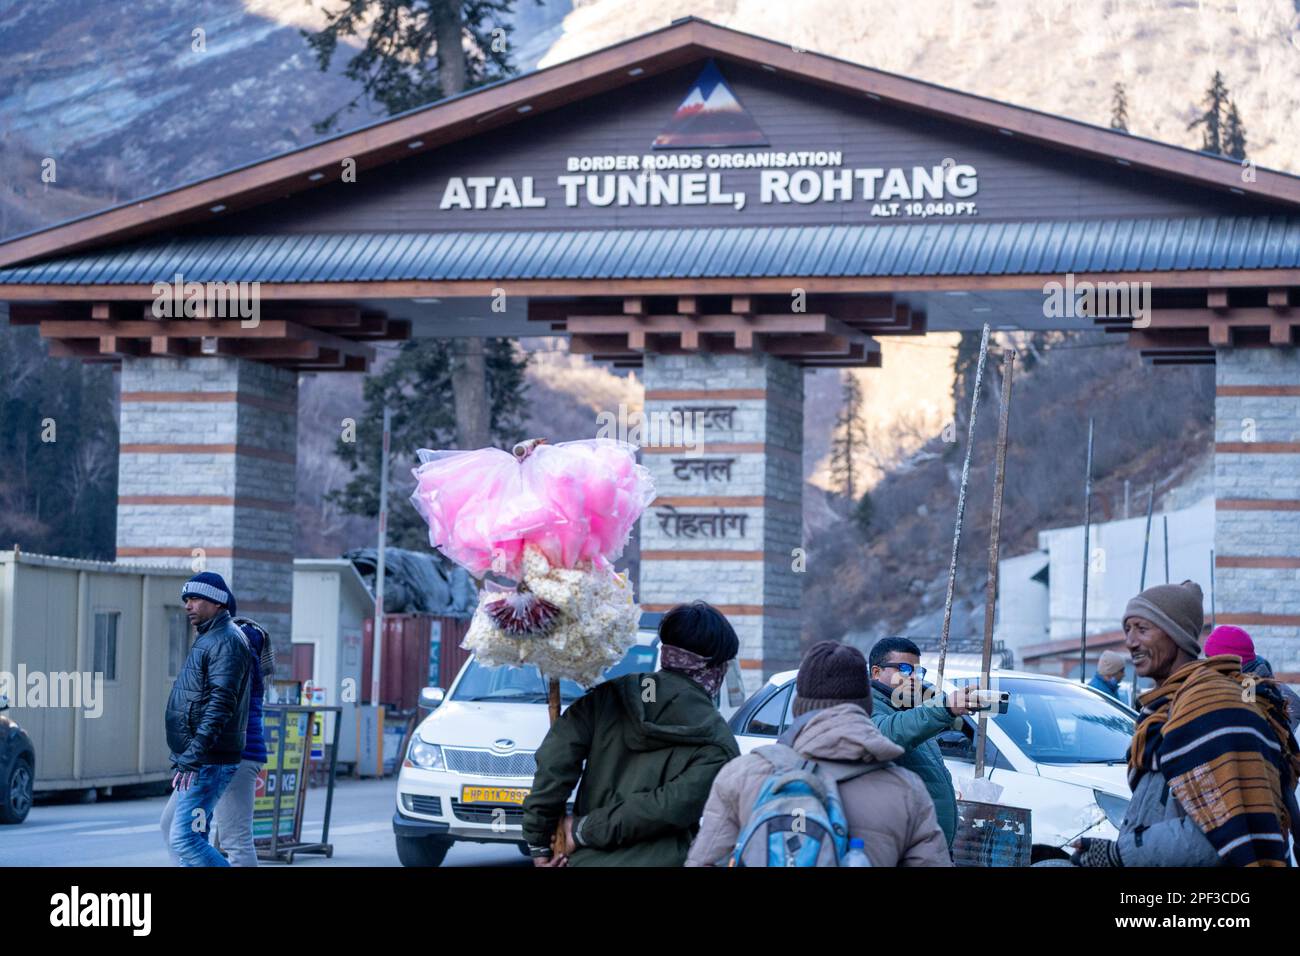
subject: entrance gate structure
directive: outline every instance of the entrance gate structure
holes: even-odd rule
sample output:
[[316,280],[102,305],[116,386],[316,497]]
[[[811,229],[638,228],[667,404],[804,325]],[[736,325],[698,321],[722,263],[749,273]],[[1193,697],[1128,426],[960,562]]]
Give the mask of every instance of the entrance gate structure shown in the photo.
[[[1079,329],[1101,324],[1155,364],[1216,365],[1215,528],[1219,622],[1245,624],[1281,671],[1300,671],[1300,361],[1294,345],[1300,314],[1300,178],[908,79],[689,18],[652,33],[240,168],[0,244],[0,295],[14,324],[37,324],[54,354],[119,365],[122,416],[117,555],[133,562],[189,563],[197,550],[232,579],[244,609],[287,631],[292,577],[296,391],[300,370],[360,372],[373,357],[370,341],[414,336],[565,335],[576,352],[642,371],[646,411],[699,424],[698,434],[644,448],[661,496],[642,518],[640,600],[651,611],[697,596],[719,605],[737,625],[749,683],[797,663],[800,605],[802,368],[879,365],[879,337],[964,329]],[[205,301],[179,317],[160,316],[155,304],[196,282]],[[230,290],[229,283],[253,317],[220,309]]]

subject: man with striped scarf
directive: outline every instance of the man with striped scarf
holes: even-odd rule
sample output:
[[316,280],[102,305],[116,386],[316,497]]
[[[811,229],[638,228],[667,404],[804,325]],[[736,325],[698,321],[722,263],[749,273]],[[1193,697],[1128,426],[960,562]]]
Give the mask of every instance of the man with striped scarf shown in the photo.
[[1152,677],[1158,686],[1140,697],[1141,718],[1128,753],[1129,781],[1133,795],[1116,841],[1085,838],[1076,843],[1072,862],[1081,866],[1289,866],[1289,836],[1300,823],[1294,792],[1300,770],[1296,741],[1271,697],[1254,693],[1253,683],[1242,678],[1240,658],[1230,655],[1200,658],[1199,635],[1203,626],[1202,591],[1194,582],[1148,588],[1128,603],[1123,620],[1125,640],[1139,677]]

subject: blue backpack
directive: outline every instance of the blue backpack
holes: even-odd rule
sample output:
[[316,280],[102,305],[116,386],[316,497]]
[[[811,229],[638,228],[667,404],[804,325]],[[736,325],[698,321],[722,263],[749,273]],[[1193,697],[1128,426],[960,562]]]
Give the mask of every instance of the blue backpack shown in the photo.
[[732,866],[763,867],[801,867],[840,866],[849,848],[848,828],[837,784],[886,765],[879,763],[819,763],[805,758],[790,747],[780,743],[757,748],[753,751],[774,767],[762,785],[747,824],[740,834],[732,858]]

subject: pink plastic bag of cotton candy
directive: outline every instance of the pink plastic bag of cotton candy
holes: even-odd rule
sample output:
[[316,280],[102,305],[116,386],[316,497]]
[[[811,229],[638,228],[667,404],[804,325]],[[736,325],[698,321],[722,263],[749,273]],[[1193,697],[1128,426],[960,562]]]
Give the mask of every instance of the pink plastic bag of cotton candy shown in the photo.
[[413,470],[418,485],[410,500],[429,525],[431,545],[478,578],[490,571],[518,580],[526,545],[535,545],[553,567],[573,568],[599,561],[611,562],[619,557],[637,519],[655,495],[649,472],[635,461],[635,446],[610,439],[593,439],[555,444],[535,443],[522,456],[491,447],[472,451],[419,451],[422,464]]

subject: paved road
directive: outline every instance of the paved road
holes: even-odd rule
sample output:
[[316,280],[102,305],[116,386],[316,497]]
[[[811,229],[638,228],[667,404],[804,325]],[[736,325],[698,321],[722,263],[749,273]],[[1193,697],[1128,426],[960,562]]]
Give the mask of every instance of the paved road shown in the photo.
[[[0,827],[0,866],[169,866],[169,860],[158,823],[167,798],[123,799],[110,797],[95,803],[78,804],[62,803],[35,805],[24,825]],[[381,780],[339,780],[334,791],[330,836],[335,851],[332,860],[310,855],[296,857],[293,866],[398,866],[391,823],[394,806],[395,779]],[[529,866],[515,845],[500,846],[458,843],[449,852],[443,866]],[[303,832],[306,839],[319,836],[324,805],[323,790],[309,791]]]

